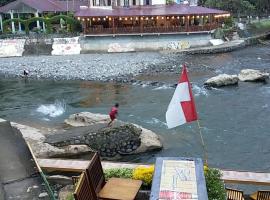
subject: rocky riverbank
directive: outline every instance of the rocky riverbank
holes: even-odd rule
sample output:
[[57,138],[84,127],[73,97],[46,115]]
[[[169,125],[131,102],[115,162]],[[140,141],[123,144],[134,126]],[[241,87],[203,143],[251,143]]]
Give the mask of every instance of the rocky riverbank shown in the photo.
[[113,81],[126,83],[129,82],[135,83],[136,81],[134,77],[141,74],[147,74],[163,72],[176,72],[178,68],[175,66],[179,66],[179,61],[187,54],[205,54],[222,53],[235,50],[244,47],[246,43],[244,40],[238,40],[225,43],[223,45],[193,48],[184,50],[176,50],[156,52],[144,52],[122,53],[103,53],[60,56],[36,56],[36,55],[13,58],[0,58],[0,76],[5,77],[23,77],[23,72],[25,68],[29,73],[28,78],[33,79],[44,79],[67,80],[80,80],[103,81]]
[[172,61],[168,55],[163,55],[157,52],[148,52],[146,53],[131,53],[99,54],[88,54],[63,56],[65,57],[65,59],[54,56],[35,56],[12,58],[0,58],[0,75],[6,77],[22,77],[24,68],[29,71],[28,78],[39,79],[73,80],[96,80],[107,81],[128,79],[141,73],[150,66],[157,66]]

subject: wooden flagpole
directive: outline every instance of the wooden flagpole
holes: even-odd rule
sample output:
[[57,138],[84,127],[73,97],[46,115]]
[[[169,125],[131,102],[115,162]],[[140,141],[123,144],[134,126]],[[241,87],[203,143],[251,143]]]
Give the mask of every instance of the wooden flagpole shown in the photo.
[[203,138],[201,129],[202,127],[201,128],[200,123],[198,119],[197,122],[198,127],[201,140],[202,148],[203,146],[204,156],[204,165],[208,166],[208,155],[206,146]]

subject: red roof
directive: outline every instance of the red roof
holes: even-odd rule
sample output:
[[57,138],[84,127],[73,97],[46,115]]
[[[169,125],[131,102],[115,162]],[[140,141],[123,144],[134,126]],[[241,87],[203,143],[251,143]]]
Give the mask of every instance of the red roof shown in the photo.
[[[24,4],[39,11],[40,12],[62,12],[67,11],[67,1],[51,0],[17,0],[15,1],[14,1],[1,7],[0,8],[0,12],[4,12],[2,13],[8,12],[11,10],[15,10],[19,8],[21,4]],[[74,8],[73,5],[73,1],[69,0],[71,1],[68,1],[68,10],[71,11],[78,11],[80,8],[80,6],[87,5],[88,5],[88,1],[86,0],[74,0]]]
[[214,14],[226,14],[229,12],[220,10],[207,8],[205,7],[197,6],[193,6],[177,4],[172,4],[174,5],[157,5],[143,6],[121,7],[117,7],[112,9],[102,8],[93,7],[93,8],[82,9],[78,11],[75,15],[77,17],[88,17],[109,16],[122,16],[120,17],[129,16],[160,16],[181,15],[187,15]]

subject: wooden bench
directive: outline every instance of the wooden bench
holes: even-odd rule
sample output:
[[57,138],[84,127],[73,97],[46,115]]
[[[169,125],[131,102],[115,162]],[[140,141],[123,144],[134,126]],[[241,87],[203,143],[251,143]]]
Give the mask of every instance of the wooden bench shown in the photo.
[[227,198],[227,200],[244,200],[244,196],[243,191],[241,191],[229,188],[226,188]]
[[75,200],[98,200],[97,196],[95,192],[91,187],[90,183],[86,174],[86,172],[83,172],[80,177],[78,183],[76,185],[75,191],[73,195]]
[[[90,162],[88,166],[83,173],[82,177],[77,184],[76,189],[74,194],[75,200],[97,200],[101,199],[112,200],[134,200],[141,186],[142,182],[141,180],[137,180],[118,178],[112,178],[105,182],[105,178],[100,159],[98,153],[95,153]],[[87,193],[85,190],[91,190]],[[87,184],[89,186],[83,186]]]
[[264,191],[260,190],[262,191],[258,191],[254,193],[251,195],[250,194],[251,199],[256,200],[270,200],[270,191]]

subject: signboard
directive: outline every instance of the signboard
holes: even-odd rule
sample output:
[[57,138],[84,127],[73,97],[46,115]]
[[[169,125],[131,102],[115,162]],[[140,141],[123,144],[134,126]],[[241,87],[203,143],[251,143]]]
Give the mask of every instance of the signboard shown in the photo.
[[81,48],[79,42],[79,37],[74,37],[72,38],[54,38],[53,45],[52,44],[52,49],[53,49],[51,53],[53,55],[75,55],[80,54]]
[[159,195],[159,199],[165,199],[163,200],[172,199],[198,199],[197,192],[196,176],[195,171],[195,165],[194,161],[182,161],[164,160],[163,162],[161,174],[160,190]]
[[201,159],[179,158],[157,158],[152,186],[151,194],[150,199],[153,200],[208,200],[203,169],[203,164]]
[[0,40],[0,57],[7,57],[22,56],[22,55],[24,51],[25,39],[9,39],[5,40]]

